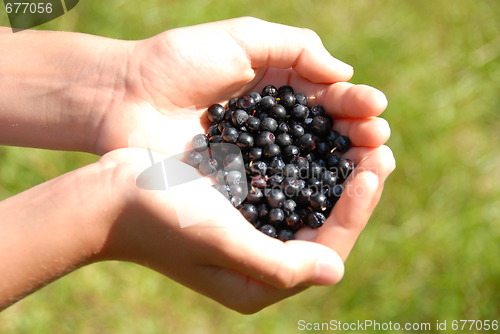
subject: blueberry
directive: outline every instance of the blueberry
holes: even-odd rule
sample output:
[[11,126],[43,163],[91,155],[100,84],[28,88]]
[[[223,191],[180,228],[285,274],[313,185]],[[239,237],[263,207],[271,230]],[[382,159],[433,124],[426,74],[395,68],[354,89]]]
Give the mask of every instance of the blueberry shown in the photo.
[[239,127],[243,127],[250,116],[249,115],[246,111],[239,109],[232,113],[231,120],[233,124]]
[[278,135],[275,140],[275,143],[281,147],[292,145],[293,142],[291,136],[287,133],[282,133]]
[[192,151],[188,153],[186,158],[186,162],[193,167],[197,168],[203,159],[202,155],[198,152],[194,151]]
[[262,148],[258,147],[252,147],[250,151],[248,152],[248,156],[252,161],[261,159],[262,155]]
[[326,220],[326,218],[322,213],[318,212],[310,212],[307,216],[307,225],[312,228],[314,229],[318,228],[322,226]]
[[239,135],[236,143],[239,147],[244,148],[252,147],[254,144],[254,137],[248,133],[247,132],[243,132],[239,134]]
[[312,117],[320,116],[324,116],[325,114],[324,108],[323,107],[319,105],[315,105],[310,108],[310,110]]
[[207,109],[207,114],[209,121],[213,123],[217,123],[221,121],[224,117],[225,112],[225,108],[221,105],[219,104],[214,104]]
[[260,129],[263,131],[275,132],[278,127],[278,123],[275,118],[269,117],[265,117],[261,122]]
[[291,240],[295,240],[295,236],[293,232],[288,230],[283,229],[278,232],[277,238],[282,241],[285,242]]
[[330,130],[331,126],[329,120],[325,117],[321,116],[317,116],[315,117],[314,117],[311,123],[311,131],[315,134],[319,136],[323,136],[327,134]]
[[311,133],[306,133],[298,139],[297,145],[301,151],[302,152],[309,152],[315,149],[316,145],[316,141]]
[[297,124],[290,126],[290,132],[289,130],[290,135],[294,138],[299,138],[305,134],[305,130],[301,125]]
[[279,104],[278,104],[271,108],[271,109],[269,112],[269,116],[270,116],[277,120],[282,120],[286,117],[287,113],[285,108],[283,105]]
[[249,117],[246,122],[246,125],[248,129],[255,132],[256,131],[260,130],[260,127],[261,121],[259,118],[255,117],[251,116],[253,117]]
[[195,136],[194,136],[192,140],[192,146],[195,151],[200,152],[207,150],[209,142],[209,140],[207,136],[203,134],[199,134]]
[[246,111],[251,111],[255,108],[256,104],[255,100],[252,96],[248,95],[246,95],[239,98],[238,98],[236,103],[237,107],[242,109]]
[[351,142],[349,138],[345,136],[338,136],[334,142],[334,146],[336,149],[336,151],[343,153],[347,152],[349,150],[351,146]]
[[297,104],[301,104],[302,105],[307,106],[308,102],[308,98],[306,94],[302,93],[297,93],[299,94],[295,94],[296,102]]
[[226,127],[228,128],[224,128],[222,132],[222,138],[226,141],[230,143],[236,143],[238,139],[239,135],[239,133],[237,129],[233,127]]
[[277,104],[275,97],[271,96],[264,96],[260,102],[260,107],[261,111],[266,113],[271,111]]
[[273,208],[269,211],[268,218],[269,223],[275,226],[279,226],[285,219],[285,214],[283,210],[279,208]]
[[286,108],[284,109],[289,109],[293,108],[296,103],[296,99],[294,94],[291,92],[286,92],[279,95],[279,104]]
[[260,231],[266,235],[275,238],[277,238],[276,229],[272,225],[266,224],[260,228]]
[[279,146],[276,144],[272,143],[267,145],[263,148],[263,156],[268,159],[272,159],[272,158],[276,157],[281,154],[281,150]]
[[264,87],[261,95],[264,97],[267,96],[278,97],[279,93],[278,94],[278,90],[275,86],[271,85],[268,85]]
[[217,170],[218,166],[217,160],[210,158],[209,158],[202,161],[201,162],[198,167],[200,171],[203,175],[210,175],[214,174]]
[[293,94],[294,92],[293,88],[291,86],[287,85],[282,85],[284,86],[279,87],[278,92],[279,95],[281,95],[285,93],[289,93]]
[[258,217],[258,213],[257,208],[255,205],[251,204],[243,204],[241,208],[239,210],[240,212],[246,220],[253,224],[257,222]]
[[274,134],[268,131],[262,131],[255,139],[255,145],[259,147],[264,147],[269,144],[271,144],[275,142],[275,138]]
[[305,105],[301,104],[296,104],[291,111],[291,117],[298,120],[305,120],[309,115],[309,110]]
[[280,208],[283,204],[286,199],[285,194],[280,190],[282,189],[274,188],[272,189],[271,189],[267,196],[267,199],[270,206]]

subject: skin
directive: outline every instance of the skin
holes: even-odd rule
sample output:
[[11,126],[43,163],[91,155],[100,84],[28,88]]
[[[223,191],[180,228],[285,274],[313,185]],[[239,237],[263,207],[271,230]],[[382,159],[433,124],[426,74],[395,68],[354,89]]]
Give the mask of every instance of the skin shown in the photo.
[[[122,41],[74,33],[27,31],[13,34],[7,29],[0,30],[0,60],[0,144],[91,152],[103,156],[98,162],[61,176],[0,202],[0,309],[5,308],[37,289],[80,267],[104,260],[123,260],[149,267],[241,313],[252,313],[314,285],[334,285],[344,276],[343,264],[379,201],[385,180],[395,167],[392,151],[384,145],[391,134],[386,121],[378,117],[388,105],[384,94],[372,87],[347,83],[353,74],[353,68],[332,57],[323,46],[319,37],[310,30],[280,25],[251,18],[239,18],[172,30],[141,41]],[[252,90],[260,91],[267,84],[288,85],[315,98],[336,121],[334,128],[350,137],[354,147],[347,154],[358,166],[347,182],[347,187],[357,191],[346,191],[321,230],[301,230],[300,239],[284,243],[266,236],[253,228],[229,202],[210,186],[208,179],[202,178],[192,184],[153,191],[136,186],[137,177],[155,162],[160,162],[189,148],[192,137],[206,129],[207,121],[202,112],[212,104]],[[179,162],[176,172],[191,173],[193,168]],[[186,227],[180,225],[195,218],[201,221]],[[149,182],[162,182],[153,175]]]

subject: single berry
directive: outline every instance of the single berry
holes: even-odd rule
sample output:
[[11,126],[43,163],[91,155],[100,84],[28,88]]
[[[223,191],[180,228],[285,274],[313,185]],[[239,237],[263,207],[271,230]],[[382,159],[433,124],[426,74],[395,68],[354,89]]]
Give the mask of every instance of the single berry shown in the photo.
[[291,86],[287,85],[282,85],[284,86],[279,87],[278,92],[279,95],[281,95],[285,93],[291,93],[293,94],[294,92],[293,88]]
[[275,226],[277,226],[281,224],[285,219],[285,214],[283,210],[279,208],[273,208],[269,211],[268,218],[269,223]]
[[272,110],[277,104],[275,97],[271,96],[263,96],[260,102],[260,108],[262,112],[268,112]]
[[278,104],[271,108],[271,109],[269,112],[269,116],[272,117],[277,120],[282,120],[286,117],[287,113],[285,108],[283,105],[279,104]]
[[221,121],[224,117],[225,112],[225,108],[221,105],[219,104],[214,104],[207,109],[207,114],[209,121],[213,123],[217,123]]
[[198,152],[202,152],[208,149],[209,140],[207,136],[203,134],[199,134],[195,136],[194,136],[192,140],[192,145],[194,150]]
[[278,232],[277,238],[282,241],[285,242],[291,240],[295,240],[295,236],[293,232],[288,230],[283,229]]
[[198,152],[194,151],[192,151],[188,153],[186,157],[186,162],[191,166],[197,168],[203,159],[202,155]]
[[239,127],[245,126],[246,122],[250,116],[249,115],[246,111],[239,109],[232,113],[231,120],[233,124]]
[[240,212],[246,220],[253,224],[257,222],[258,217],[258,213],[257,208],[255,205],[251,204],[243,204],[241,208],[239,210]]
[[248,95],[246,95],[239,98],[238,99],[236,103],[237,107],[242,109],[246,111],[251,111],[255,108],[256,104],[255,100],[252,96]]
[[289,109],[293,108],[296,103],[295,95],[291,92],[286,92],[279,95],[279,104],[286,108],[284,109]]
[[335,141],[334,144],[335,149],[336,147],[336,151],[343,153],[347,152],[350,148],[351,147],[351,143],[350,139],[346,136],[338,136]]
[[239,135],[236,143],[239,147],[244,148],[252,147],[254,144],[254,137],[250,134],[246,132],[243,132],[239,134]]
[[267,96],[278,97],[279,93],[278,94],[278,90],[275,86],[271,85],[268,85],[264,87],[261,95],[264,97]]
[[276,229],[272,225],[266,224],[260,228],[260,231],[266,235],[275,238],[277,238]]
[[296,102],[297,104],[301,104],[302,105],[307,106],[308,102],[308,98],[306,94],[304,93],[297,93],[299,94],[295,94]]
[[318,212],[310,212],[307,216],[307,225],[312,228],[314,229],[318,228],[322,226],[326,220],[326,218],[322,213]]
[[217,170],[218,166],[217,160],[211,158],[207,158],[209,159],[204,160],[200,163],[198,168],[203,175],[210,175],[214,174]]
[[304,120],[308,117],[309,113],[309,109],[305,105],[301,104],[296,104],[291,111],[291,117],[298,120]]
[[324,108],[323,107],[319,105],[315,105],[310,108],[311,116],[313,117],[320,116],[324,116],[325,114]]
[[316,142],[312,134],[308,133],[306,133],[298,139],[297,145],[301,151],[302,152],[309,152],[315,149],[316,143]]
[[283,204],[286,199],[285,194],[280,190],[282,189],[275,188],[271,189],[267,196],[267,199],[270,206],[280,208]]
[[269,144],[271,144],[275,142],[275,138],[274,134],[268,131],[264,131],[257,135],[257,136],[255,139],[255,145],[259,147],[264,147]]
[[275,132],[278,127],[278,123],[275,118],[269,117],[265,117],[261,122],[260,129],[263,131]]
[[237,129],[233,127],[226,127],[228,128],[224,128],[222,132],[222,138],[226,141],[232,143],[236,143],[238,139],[239,135],[239,133]]

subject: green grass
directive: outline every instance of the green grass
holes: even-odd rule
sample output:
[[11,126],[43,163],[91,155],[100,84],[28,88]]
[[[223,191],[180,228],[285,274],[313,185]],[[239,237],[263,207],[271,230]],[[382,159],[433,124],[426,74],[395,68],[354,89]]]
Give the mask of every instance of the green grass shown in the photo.
[[[392,137],[389,143],[396,156],[398,168],[388,180],[381,202],[348,261],[345,279],[336,287],[314,288],[250,316],[236,314],[152,271],[127,263],[102,263],[84,268],[50,285],[0,314],[0,333],[299,333],[297,321],[325,322],[334,319],[346,322],[369,319],[381,322],[425,322],[448,321],[448,333],[453,319],[500,319],[500,153],[498,149],[500,140],[500,1],[435,0],[431,1],[367,1],[309,0],[266,1],[178,0],[108,1],[82,0],[74,11],[40,28],[78,31],[117,38],[141,39],[171,28],[244,15],[249,15],[286,24],[308,27],[317,31],[332,54],[355,66],[353,82],[370,84],[385,92],[391,102],[384,116],[392,126]],[[0,147],[0,196],[4,198],[96,159],[86,154]],[[8,22],[2,12],[0,24]]]

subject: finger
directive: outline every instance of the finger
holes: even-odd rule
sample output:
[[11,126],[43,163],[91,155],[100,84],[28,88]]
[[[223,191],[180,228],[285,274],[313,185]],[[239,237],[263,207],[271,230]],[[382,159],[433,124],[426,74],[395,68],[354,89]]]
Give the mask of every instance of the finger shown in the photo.
[[285,242],[269,237],[257,230],[250,224],[235,209],[231,215],[228,210],[220,223],[226,226],[226,234],[221,242],[225,245],[219,245],[222,252],[217,264],[245,274],[255,279],[281,289],[289,289],[301,285],[328,285],[335,284],[341,280],[344,270],[341,258],[329,248],[319,244],[296,240]]
[[329,52],[325,49],[319,36],[311,30],[272,23],[252,18],[239,18],[232,21],[230,33],[244,49],[254,69],[266,67],[292,68],[305,78],[315,83],[331,83],[349,80],[353,74],[353,68],[331,56]]
[[387,177],[395,167],[394,159],[391,150],[383,146],[375,149],[363,149],[365,154],[353,173],[347,180],[344,192],[340,199],[337,203],[324,226],[318,231],[315,241],[321,244],[329,246],[339,254],[345,262],[356,241],[363,229],[364,229],[378,202],[382,193],[384,182]]
[[378,116],[387,108],[387,99],[382,92],[372,87],[364,85],[356,85],[349,83],[337,83],[329,86],[325,91],[317,92],[317,98],[315,103],[322,105],[329,114],[335,118],[362,118]]
[[260,91],[265,85],[270,84],[274,85],[278,87],[285,84],[290,85],[298,92],[303,92],[309,97],[315,97],[309,100],[309,106],[318,105],[322,105],[328,114],[334,118],[366,118],[378,116],[386,109],[388,102],[384,94],[380,91],[372,87],[365,85],[356,85],[351,83],[343,82],[332,84],[320,84],[312,82],[302,77],[293,71],[282,69],[270,69],[255,87],[256,91]]
[[362,147],[377,147],[386,143],[390,137],[390,128],[388,122],[384,119],[377,117],[361,119],[343,119],[335,120],[334,129],[341,134],[349,137],[353,146]]

